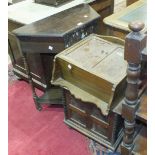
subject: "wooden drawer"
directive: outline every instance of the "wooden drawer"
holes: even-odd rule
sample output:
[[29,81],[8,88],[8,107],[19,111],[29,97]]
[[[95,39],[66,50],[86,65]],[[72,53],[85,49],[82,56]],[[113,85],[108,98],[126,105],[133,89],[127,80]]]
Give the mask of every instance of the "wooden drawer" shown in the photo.
[[24,53],[37,53],[35,54],[40,53],[50,53],[52,54],[57,53],[58,50],[59,52],[63,50],[65,49],[63,48],[65,48],[63,43],[61,41],[60,43],[58,42],[52,43],[48,41],[49,42],[39,42],[35,41],[34,43],[32,40],[32,43],[29,39],[29,43],[27,40],[26,42],[22,41],[20,43],[22,50]]

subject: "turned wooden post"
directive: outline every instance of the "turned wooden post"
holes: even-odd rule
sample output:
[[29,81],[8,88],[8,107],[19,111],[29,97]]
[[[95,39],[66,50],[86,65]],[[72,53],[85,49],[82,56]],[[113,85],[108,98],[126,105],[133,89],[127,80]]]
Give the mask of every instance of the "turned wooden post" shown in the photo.
[[31,87],[33,99],[37,110],[41,111],[42,109],[41,105],[37,102],[37,99],[38,97],[35,91],[35,88],[33,83],[32,78],[30,71],[29,65],[28,65],[26,53],[22,52],[19,40],[17,39],[19,38],[16,38],[18,47],[20,51],[21,55],[22,54],[24,64],[26,71],[26,75],[27,73],[29,83]]
[[127,73],[127,88],[126,88],[124,101],[122,105],[122,116],[124,119],[124,134],[123,141],[121,145],[121,154],[124,155],[131,155],[132,150],[134,146],[134,142],[135,124],[135,113],[137,109],[139,104],[138,91],[138,83],[140,74],[141,66],[141,54],[142,50],[146,47],[146,35],[141,33],[140,31],[144,28],[144,24],[140,22],[136,21],[137,22],[131,22],[129,25],[129,27],[131,31],[126,37],[125,40],[125,48],[124,59],[127,60],[128,64]]

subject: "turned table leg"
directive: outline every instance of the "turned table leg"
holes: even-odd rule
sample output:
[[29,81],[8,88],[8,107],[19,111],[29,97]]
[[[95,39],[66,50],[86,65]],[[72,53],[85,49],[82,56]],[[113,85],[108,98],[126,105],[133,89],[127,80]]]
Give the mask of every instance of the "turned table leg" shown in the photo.
[[19,41],[17,38],[17,43],[20,51],[23,57],[23,59],[26,71],[28,78],[29,83],[31,87],[33,99],[37,110],[41,111],[42,109],[41,105],[39,105],[41,104],[37,102],[37,99],[38,97],[35,91],[35,88],[33,84],[32,77],[30,71],[29,65],[28,65],[26,53],[22,52]]

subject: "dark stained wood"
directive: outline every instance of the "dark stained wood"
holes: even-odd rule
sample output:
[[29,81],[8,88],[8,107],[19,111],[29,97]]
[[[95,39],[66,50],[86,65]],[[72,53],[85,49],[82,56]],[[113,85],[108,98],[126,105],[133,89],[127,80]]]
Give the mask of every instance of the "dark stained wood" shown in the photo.
[[[19,41],[19,48],[21,48],[20,52],[25,56],[24,60],[28,70],[27,72],[29,81],[31,85],[33,94],[35,94],[34,84],[32,79],[36,74],[32,73],[34,72],[38,74],[36,75],[41,78],[41,83],[45,83],[46,87],[45,93],[40,99],[37,95],[33,95],[36,104],[36,108],[41,111],[41,104],[48,103],[52,101],[54,104],[56,100],[61,102],[61,92],[60,88],[54,89],[50,83],[52,72],[53,67],[52,62],[55,54],[60,52],[82,39],[88,35],[97,31],[97,27],[100,16],[87,4],[82,4],[64,11],[36,22],[24,26],[20,28],[13,31],[13,32]],[[53,95],[57,93],[58,92],[58,98],[55,99]],[[49,91],[50,88],[54,91]]]
[[44,4],[48,5],[52,5],[57,6],[62,4],[68,1],[72,1],[70,0],[35,0],[35,3]]
[[[47,36],[43,38],[44,37],[36,37],[33,41],[31,36],[31,38],[32,42],[28,42],[26,41],[20,42],[20,43],[26,52],[35,53],[37,54],[29,54],[29,57],[26,59],[28,60],[30,64],[34,64],[40,68],[40,74],[42,71],[42,75],[40,76],[35,68],[32,67],[35,65],[30,65],[30,69],[32,73],[31,75],[34,80],[33,83],[37,88],[44,90],[49,87],[50,87],[51,71],[52,66],[50,65],[53,58],[53,54],[51,50],[48,49],[48,45],[53,46],[51,47],[56,46],[57,50],[60,51],[64,49],[64,45],[61,43],[64,41],[57,39],[57,45],[55,40],[53,45],[53,40],[49,40],[52,39],[48,37],[48,34],[51,30],[51,29],[52,28],[47,25],[51,22],[49,21],[48,20],[48,24],[42,24],[42,30],[41,36],[45,34],[42,33],[44,32]],[[23,26],[24,25],[15,21],[9,20],[8,24],[9,28],[9,53],[14,68],[14,72],[16,76],[27,81],[28,81],[24,64],[22,57],[22,55],[19,51],[17,44],[16,37],[12,35],[12,31],[18,28]],[[96,0],[96,1],[89,3],[101,16],[101,20],[106,16],[112,14],[113,10],[113,4],[114,4],[113,0]],[[58,26],[62,27],[65,29],[68,25],[72,26],[75,19],[77,20],[75,21],[79,20],[80,23],[82,18],[85,14],[85,13],[89,11],[89,9],[83,9],[85,10],[80,10],[79,13],[83,11],[83,16],[82,13],[80,17],[76,18],[75,17],[73,21],[67,22],[68,20],[65,16],[66,22],[62,22],[58,20],[62,24]],[[66,41],[64,42],[69,42],[70,39],[70,44],[77,42],[80,38],[75,37],[69,38],[72,36],[67,36]],[[87,26],[88,24],[89,26],[89,19],[94,19],[93,18],[93,16],[96,18],[90,8],[90,17],[88,20],[86,16],[85,15],[86,18],[84,23],[82,27],[86,25],[87,22],[88,22]],[[98,30],[100,34],[103,33],[104,29],[102,22],[102,21],[96,25]],[[33,35],[39,33],[39,28],[38,24],[35,28],[34,26],[34,31]],[[87,31],[88,33],[92,33],[92,30],[90,25],[89,27],[85,27],[84,31]],[[57,26],[58,25],[55,25],[54,30],[56,26],[57,31],[58,30],[57,32],[61,30],[61,29],[57,29]],[[42,31],[47,29],[47,33],[45,31]],[[37,32],[35,32],[35,29],[37,29]],[[97,33],[94,30],[93,33]],[[32,60],[29,60],[30,56]],[[48,52],[50,54],[45,54]],[[65,27],[62,25],[66,24],[65,25]],[[70,13],[71,17],[72,13]],[[76,17],[75,13],[74,14]],[[41,25],[40,28],[41,30]],[[29,35],[32,36],[31,34]]]
[[[23,60],[22,55],[19,50],[17,43],[16,38],[12,33],[12,31],[18,28],[23,26],[24,25],[10,20],[8,22],[8,45],[10,50],[8,52],[11,59],[11,62],[13,66],[14,70],[14,72],[16,76],[26,80],[27,79],[26,75],[26,71]],[[20,77],[20,74],[17,74],[20,73],[21,72],[23,73]],[[16,69],[17,71],[18,69],[18,73],[16,74]],[[24,75],[26,76],[23,76]]]
[[88,4],[94,9],[101,15],[102,19],[107,16],[113,13],[114,9],[114,0],[95,0],[95,1]]
[[127,86],[125,94],[125,98],[123,103],[122,106],[122,116],[124,119],[124,126],[125,124],[123,143],[122,141],[121,150],[121,154],[124,155],[130,155],[133,149],[134,145],[138,145],[134,143],[135,123],[135,118],[139,103],[140,102],[138,92],[138,82],[140,77],[141,65],[140,67],[141,61],[141,54],[144,48],[146,48],[146,35],[139,32],[143,29],[143,24],[135,22],[133,24],[133,21],[129,27],[129,29],[130,27],[132,32],[127,35],[125,42],[125,57],[124,55],[125,61],[126,59],[128,63],[127,74]]
[[126,0],[126,4],[127,6],[131,5],[131,4],[136,2],[137,1],[139,0]]
[[[80,36],[77,38],[74,37],[69,39],[67,33],[66,36],[66,40],[64,40],[63,35],[65,34],[62,34],[62,39],[58,39],[56,40],[49,37],[49,33],[51,29],[49,26],[50,26],[54,29],[57,29],[57,31],[53,31],[52,35],[50,36],[54,36],[52,38],[56,35],[58,35],[54,33],[56,33],[60,34],[61,30],[61,25],[64,25],[64,31],[62,32],[67,32],[75,29],[80,31],[81,27],[85,26],[85,30],[83,27],[82,31],[86,31],[88,34],[96,31],[90,30],[89,28],[92,21],[96,19],[100,16],[94,13],[92,9],[87,6],[83,6],[83,10],[81,5],[80,10],[76,8],[75,7],[75,12],[78,11],[79,17],[76,21],[76,22],[83,20],[83,24],[84,25],[80,26],[75,25],[75,21],[71,23],[69,21],[72,13],[69,11],[70,14],[65,13],[65,22],[64,20],[62,24],[61,22],[59,29],[58,26],[54,24],[53,28],[51,20],[53,21],[53,18],[57,18],[57,22],[61,21],[59,20],[60,15],[57,16],[59,17],[53,17],[50,21],[51,24],[49,24],[48,20],[43,20],[42,25],[39,25],[40,21],[35,24],[30,26],[33,30],[31,32],[28,28],[28,32],[27,27],[23,27],[21,31],[19,31],[19,35],[23,36],[26,40],[22,41],[20,41],[20,43],[22,47],[22,51],[27,52],[25,53],[29,52],[27,60],[30,65],[30,69],[32,73],[31,75],[33,79],[38,80],[34,82],[35,86],[40,88],[41,89],[45,90],[46,88],[50,87],[51,71],[52,69],[51,62],[53,58],[54,54],[50,49],[49,51],[49,46],[51,46],[55,48],[54,50],[58,51],[62,51],[65,47],[64,46],[64,42],[68,43],[70,40],[70,44],[72,44],[80,39],[81,39]],[[22,24],[15,22],[9,20],[9,41],[10,49],[9,53],[14,67],[14,73],[23,79],[27,79],[26,71],[24,65],[22,57],[22,53],[20,53],[17,45],[16,36],[12,35],[12,31],[18,28],[23,26]],[[83,17],[87,11],[88,15],[88,19]],[[88,23],[89,27],[84,24]],[[72,9],[72,12],[74,12],[74,9]],[[35,35],[39,35],[36,38]],[[95,16],[90,16],[93,14]],[[39,34],[40,30],[42,32]],[[23,32],[27,32],[27,35],[25,33]],[[30,39],[29,37],[31,37],[31,41]],[[38,69],[40,70],[38,73]],[[66,28],[71,28],[69,29]],[[31,53],[36,53],[34,54]],[[50,53],[48,54],[45,53]]]
[[[146,89],[141,96],[140,94],[141,98],[140,96],[140,103],[139,107],[136,112],[136,120],[138,120],[145,124],[147,124],[147,98]],[[121,115],[122,115],[122,106],[123,100],[113,108],[113,112],[118,114]]]
[[[94,26],[93,25],[94,23],[92,22],[97,22],[95,21],[101,17],[88,5],[86,4],[82,4],[66,10],[59,13],[46,18],[27,25],[23,27],[19,28],[12,32],[22,41],[29,42],[31,41],[32,42],[36,40],[37,38],[37,42],[50,41],[57,41],[57,39],[61,42],[67,34],[69,38],[69,35],[69,34],[73,33],[75,38],[75,40],[77,36],[81,37],[81,34],[77,34],[73,32],[81,29],[79,28],[84,28],[88,25]],[[66,39],[70,39],[68,38],[66,38]]]
[[110,15],[114,12],[114,0],[96,0],[90,3],[88,4],[99,13],[101,17],[101,21],[99,27],[99,34],[101,34],[105,35],[106,33],[106,26],[102,21],[104,18]]
[[[8,35],[8,39],[9,53],[13,67],[14,74],[18,77],[24,80],[28,81],[28,76],[26,72],[26,70],[23,59],[23,54],[21,53],[17,44],[17,40],[15,35],[11,32],[14,30],[20,27],[25,26],[23,24],[10,20],[8,22],[8,28],[9,32]],[[31,75],[34,80],[33,82],[37,88],[41,89],[42,90],[46,90],[44,89],[50,85],[50,83],[46,80],[45,76],[41,76],[45,74],[44,69],[45,71],[47,67],[43,65],[42,64],[43,59],[44,61],[45,55],[45,54],[41,56],[39,53],[35,55],[33,54],[27,54],[27,58],[28,62],[32,65],[30,67],[31,71]],[[35,63],[32,62],[36,61],[38,65],[37,67]],[[46,60],[47,65],[49,64],[48,62],[49,59]],[[50,61],[51,63],[51,60]]]
[[92,139],[113,151],[115,151],[120,142],[122,138],[122,132],[123,120],[120,115],[118,115],[110,111],[108,116],[104,116],[101,112],[94,104],[86,102],[80,101],[82,100],[77,99],[72,95],[71,95],[69,91],[65,90],[64,91],[64,106],[65,118],[64,122],[69,126],[83,134],[88,137]]

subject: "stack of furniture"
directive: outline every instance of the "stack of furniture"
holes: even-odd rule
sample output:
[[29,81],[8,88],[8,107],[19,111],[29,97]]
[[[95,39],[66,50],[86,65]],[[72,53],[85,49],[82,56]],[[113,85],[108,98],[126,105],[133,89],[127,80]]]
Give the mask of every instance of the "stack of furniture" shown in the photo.
[[[52,64],[53,58],[56,54],[71,46],[75,43],[92,33],[97,33],[98,24],[100,17],[88,4],[83,4],[76,6],[41,20],[32,23],[15,30],[13,32],[18,39],[18,46],[24,58],[24,62],[26,67],[28,77],[32,88],[33,96],[34,100],[36,104],[36,108],[41,111],[41,104],[44,103],[49,104],[53,103],[61,104],[61,97],[62,97],[60,88],[55,88],[50,84],[51,76],[51,72],[53,68]],[[30,73],[35,71],[40,71],[40,76],[42,80],[44,78],[47,86],[44,94],[41,98],[36,96],[33,80],[33,75]],[[36,59],[30,61],[30,59],[32,56]]]
[[[146,115],[146,68],[141,68],[141,61],[146,61],[146,34],[138,32],[143,29],[144,25],[140,23],[133,23],[129,25],[132,32],[127,36],[125,42],[125,48],[117,44],[124,44],[119,39],[108,37],[90,36],[55,56],[52,83],[52,84],[60,86],[64,88],[64,101],[65,123],[76,130],[113,151],[117,151],[124,155],[135,153],[145,154],[146,150],[145,146],[147,141],[146,134],[146,122],[147,124]],[[122,144],[121,143],[123,125],[122,120],[124,119],[124,136]],[[124,59],[123,54],[128,63],[128,67]],[[126,80],[127,75],[127,87],[124,80]],[[123,92],[126,90],[125,95]],[[85,61],[87,57],[88,61]],[[127,74],[125,73],[127,68]],[[124,95],[126,99],[123,99]]]
[[76,130],[101,144],[109,148],[114,151],[116,150],[121,140],[122,136],[123,119],[121,118],[122,117],[111,110],[122,100],[123,96],[122,90],[125,86],[126,69],[127,65],[123,58],[124,49],[122,40],[111,37],[106,37],[91,35],[90,36],[67,49],[55,56],[53,72],[52,81],[51,81],[53,85],[60,86],[64,89],[64,101],[65,123]]
[[[84,0],[78,0],[70,1],[58,7],[43,5],[44,4],[39,4],[29,1],[31,0],[28,0],[9,6],[9,10],[8,17],[9,19],[8,23],[9,37],[8,41],[9,47],[9,53],[13,66],[13,70],[15,75],[20,78],[28,81],[28,78],[26,74],[26,70],[24,66],[24,61],[23,63],[22,55],[19,50],[17,45],[16,36],[13,35],[12,31],[18,28],[31,23],[41,20],[45,18],[53,15],[65,10],[83,3],[87,3],[99,13],[102,17],[102,19],[107,16],[113,13],[113,0],[99,0],[95,1],[91,0],[85,2]],[[49,80],[48,83],[45,79],[44,70],[44,66],[40,63],[38,68],[32,66],[31,75],[32,73],[33,80],[35,87],[40,88],[38,89],[45,90],[49,85]],[[44,56],[37,54],[39,55],[34,54],[36,55],[31,54],[28,59],[30,62],[34,62],[39,63],[40,61],[44,61]],[[47,73],[51,75],[51,71]],[[48,53],[46,56],[48,60]],[[100,29],[102,32],[102,27]],[[30,67],[33,63],[29,63],[31,64]],[[40,70],[37,69],[40,68]]]
[[[78,1],[70,1],[58,7],[48,6],[31,2],[29,1],[25,1],[9,7],[9,53],[13,66],[13,70],[15,74],[20,78],[26,80],[31,79],[33,94],[34,100],[37,106],[37,109],[41,110],[41,105],[37,102],[44,103],[50,103],[53,101],[53,96],[51,100],[49,93],[56,95],[56,99],[54,96],[54,101],[60,104],[61,100],[57,100],[60,96],[60,91],[56,89],[53,93],[50,88],[52,87],[50,83],[51,75],[51,62],[55,53],[59,52],[73,44],[91,33],[97,33],[97,31],[102,30],[99,33],[103,30],[101,22],[95,22],[99,19],[99,15],[95,14],[95,11],[91,8],[85,6],[73,9],[75,5],[76,6],[84,2],[80,0]],[[112,13],[113,11],[113,0],[101,0],[94,1],[90,0],[86,2],[88,3],[98,12],[104,17]],[[43,98],[37,98],[34,87],[36,87],[48,93],[43,96]],[[71,32],[79,30],[81,28],[79,37],[78,35],[70,38],[68,33],[69,31],[73,36],[75,32]],[[23,59],[23,53],[26,53],[26,61],[28,65],[25,66]],[[65,13],[65,20],[58,23],[60,17],[58,16],[64,17],[63,13]],[[12,34],[15,29],[22,27],[17,34]],[[59,47],[54,52],[50,50],[54,46]],[[70,21],[73,19],[72,15],[76,19],[74,24],[73,22],[69,25]],[[52,29],[57,29],[50,32],[49,29],[50,29],[49,25],[51,25]],[[49,22],[53,20],[59,25]],[[55,38],[58,37],[57,42],[56,40],[51,40],[51,38]],[[27,73],[27,68],[29,68],[30,74]],[[62,32],[62,26],[64,26],[64,31]],[[17,41],[17,36],[19,39],[19,44]],[[71,11],[66,9],[73,8]],[[45,18],[49,16],[51,17],[49,19]],[[69,12],[61,12],[65,10]],[[52,45],[48,44],[52,41]],[[53,15],[59,13],[59,15]],[[30,42],[28,44],[28,38]],[[20,50],[20,44],[22,45]],[[38,34],[41,32],[43,34]],[[29,25],[28,27],[25,25]],[[47,26],[45,29],[45,25]],[[65,25],[62,24],[66,23]],[[102,6],[99,5],[102,4]]]
[[[113,12],[113,0],[103,0],[89,1],[90,6],[82,1],[60,1],[36,0],[35,3],[27,2],[22,2],[18,3],[18,8],[21,8],[16,12],[13,10],[17,7],[12,5],[10,8],[9,25],[9,53],[12,61],[14,72],[17,76],[29,82],[31,86],[33,98],[37,109],[41,111],[43,103],[50,104],[62,104],[64,108],[65,119],[64,122],[70,127],[91,139],[94,145],[98,144],[109,149],[112,152],[119,152],[123,155],[139,154],[146,155],[147,135],[147,62],[146,37],[146,22],[145,11],[146,13],[146,0],[140,0],[134,3],[123,10],[104,19],[105,27],[100,23],[102,19]],[[45,92],[42,97],[37,96],[35,89],[37,87]],[[32,7],[32,16],[29,18],[28,12],[26,8]],[[23,21],[23,16],[18,20],[20,10],[22,15],[27,14],[27,18]],[[143,21],[141,22],[130,22],[136,19]],[[40,16],[35,16],[38,12],[42,12]],[[105,33],[109,36],[96,35]],[[52,6],[48,5],[55,5],[58,7]],[[35,14],[34,10],[38,10]]]
[[[33,23],[58,13],[67,9],[71,8],[80,4],[82,4],[82,1],[72,1],[66,4],[61,6],[58,8],[55,7],[38,4],[30,1],[24,1],[13,5],[9,6],[9,11],[8,15],[9,19],[8,24],[9,35],[8,37],[9,49],[9,53],[13,67],[14,74],[18,77],[27,81],[28,81],[28,77],[26,73],[26,70],[24,65],[23,56],[18,47],[16,37],[13,33],[12,31],[23,26]],[[46,72],[44,65],[46,66],[46,62],[45,59],[49,59],[48,54],[44,56],[38,53],[39,54],[32,54],[28,56],[28,60],[31,68],[31,72],[33,79],[34,86],[42,90],[44,90],[48,87],[50,86],[49,81],[46,81],[46,80],[44,72]],[[50,71],[47,73],[51,75],[51,72]],[[34,64],[36,63],[37,65]]]

